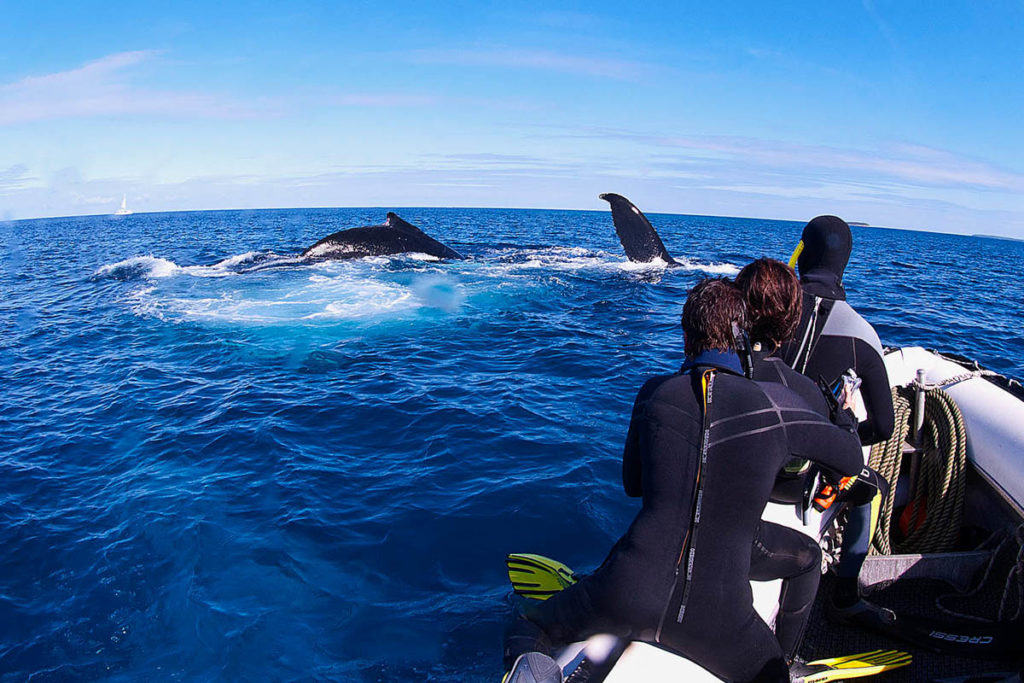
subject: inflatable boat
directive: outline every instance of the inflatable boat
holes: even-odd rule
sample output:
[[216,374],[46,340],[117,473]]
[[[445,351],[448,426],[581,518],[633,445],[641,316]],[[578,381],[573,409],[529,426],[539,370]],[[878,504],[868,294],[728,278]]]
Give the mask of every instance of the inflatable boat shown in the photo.
[[[1024,585],[1020,527],[1024,521],[1024,392],[1016,381],[1006,379],[963,358],[914,347],[889,350],[884,358],[896,401],[897,432],[888,447],[896,508],[884,512],[893,541],[878,538],[887,525],[880,523],[874,539],[875,549],[861,572],[862,589],[871,595],[872,589],[899,590],[923,580],[948,586],[948,593],[959,599],[956,607],[967,615],[944,608],[946,619],[961,617],[967,636],[950,629],[935,629],[923,637],[936,639],[916,647],[897,640],[872,645],[913,651],[915,664],[886,674],[886,680],[936,680],[936,672],[985,672],[999,669],[1001,664],[986,660],[984,636],[970,636],[983,624],[995,625],[996,616],[1021,621]],[[719,680],[696,664],[647,642],[617,643],[605,636],[567,647],[556,659],[570,683],[620,683]],[[794,528],[820,540],[826,564],[835,559],[836,533],[842,531],[842,515],[831,507],[823,513],[769,502],[762,518]],[[751,582],[755,609],[769,625],[773,623],[781,582]],[[986,581],[1003,593],[998,615],[971,614],[972,598]],[[807,660],[806,646],[817,635],[836,635],[817,607],[800,654]],[[926,528],[934,546],[913,547],[914,527]],[[931,396],[944,399],[947,417],[929,415]],[[886,450],[865,448],[865,461],[877,467]],[[859,652],[861,644],[840,639],[841,654]],[[941,647],[961,638],[962,658]],[[997,555],[1010,557],[1009,566],[995,567]],[[917,664],[938,648],[931,666]],[[951,502],[951,514],[939,513]],[[1020,667],[1020,660],[1003,666]],[[1024,655],[1023,641],[1017,654]]]

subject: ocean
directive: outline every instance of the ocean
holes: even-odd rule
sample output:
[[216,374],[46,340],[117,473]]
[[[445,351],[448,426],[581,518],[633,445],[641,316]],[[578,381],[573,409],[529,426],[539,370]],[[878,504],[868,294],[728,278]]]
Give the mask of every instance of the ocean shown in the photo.
[[[620,455],[634,394],[647,376],[676,369],[684,359],[678,317],[687,289],[704,276],[730,276],[759,255],[787,259],[803,225],[787,221],[649,214],[682,269],[639,266],[625,260],[607,212],[409,208],[398,214],[470,258],[446,263],[413,255],[311,264],[295,263],[294,255],[331,231],[383,222],[386,209],[228,211],[80,217],[0,223],[0,680],[169,680],[498,681],[501,674],[501,634],[513,608],[502,559],[511,551],[550,554],[585,572],[600,562],[640,507],[622,492]],[[1011,377],[1024,378],[1024,243],[854,226],[854,253],[845,279],[850,303],[875,326],[885,346],[919,345],[962,354]]]

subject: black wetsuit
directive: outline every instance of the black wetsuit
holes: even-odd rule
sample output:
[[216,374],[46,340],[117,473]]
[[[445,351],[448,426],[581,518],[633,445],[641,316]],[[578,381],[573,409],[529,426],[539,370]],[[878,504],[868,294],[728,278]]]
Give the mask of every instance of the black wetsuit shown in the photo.
[[531,604],[506,641],[506,665],[522,651],[571,642],[596,633],[610,633],[634,640],[656,642],[695,661],[717,675],[730,680],[789,680],[784,655],[774,634],[754,611],[749,581],[751,546],[778,469],[793,455],[816,459],[840,472],[852,474],[860,470],[861,458],[857,435],[834,426],[781,383],[755,383],[741,376],[734,354],[702,354],[679,373],[656,377],[645,383],[636,399],[623,456],[623,484],[628,495],[643,497],[643,506],[627,532],[615,545],[602,565],[591,575],[544,602]]
[[752,367],[752,377],[755,381],[780,383],[788,388],[801,397],[807,404],[811,408],[824,417],[829,418],[829,407],[818,385],[807,376],[792,369],[775,351],[755,347],[751,353]]
[[[893,432],[894,418],[891,391],[883,358],[883,351],[877,333],[847,302],[842,277],[852,249],[852,238],[848,224],[835,216],[820,216],[809,222],[802,233],[803,248],[798,260],[803,296],[802,316],[793,340],[782,346],[778,354],[790,366],[814,380],[821,378],[832,387],[848,369],[853,369],[862,380],[860,391],[867,417],[859,425],[858,432],[863,444],[869,445],[888,439]],[[838,570],[839,576],[849,579],[856,577],[866,556],[870,539],[870,505],[861,505],[850,509],[844,536],[842,557]]]
[[[790,659],[794,656],[801,640],[820,581],[821,553],[818,543],[808,535],[782,525],[761,520],[751,547],[750,579],[757,581],[783,579],[775,625],[775,634],[784,653]],[[766,350],[756,349],[752,353],[752,376],[755,381],[775,382],[787,387],[800,396],[810,408],[827,419],[829,415],[828,404],[816,384],[790,367]],[[793,479],[797,498],[802,496],[803,480]]]
[[858,429],[863,444],[868,445],[888,439],[893,432],[893,409],[889,382],[883,359],[883,351],[877,334],[871,326],[847,304],[842,279],[852,248],[852,238],[848,224],[835,216],[820,216],[809,222],[802,233],[803,248],[797,260],[803,294],[801,320],[793,339],[782,346],[778,354],[790,366],[815,381],[821,377],[832,387],[848,369],[853,369],[862,380],[861,392],[867,416]]

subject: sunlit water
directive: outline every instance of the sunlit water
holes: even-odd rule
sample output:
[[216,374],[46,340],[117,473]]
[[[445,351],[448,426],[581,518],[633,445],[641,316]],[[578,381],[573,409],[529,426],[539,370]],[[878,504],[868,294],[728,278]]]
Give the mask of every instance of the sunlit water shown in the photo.
[[[640,267],[625,261],[606,212],[406,209],[400,215],[469,257],[465,262],[442,262],[415,255],[305,265],[293,256],[335,229],[382,222],[385,209],[183,213],[45,220],[0,224],[0,669],[11,680],[286,679],[480,681],[499,679],[501,630],[511,610],[502,556],[509,551],[544,552],[586,570],[599,562],[639,507],[620,490],[620,453],[633,395],[646,376],[675,368],[683,358],[677,319],[686,290],[704,275],[729,275],[756,256],[787,257],[802,226],[783,222],[684,216],[650,216],[683,268]],[[851,303],[873,323],[887,345],[919,344],[963,353],[1009,375],[1024,377],[1024,244],[984,239],[855,228],[855,253],[846,279]]]

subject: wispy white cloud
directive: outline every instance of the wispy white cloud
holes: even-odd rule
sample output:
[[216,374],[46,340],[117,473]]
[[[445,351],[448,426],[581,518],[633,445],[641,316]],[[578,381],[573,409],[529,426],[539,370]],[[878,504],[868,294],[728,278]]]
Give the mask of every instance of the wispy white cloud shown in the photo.
[[490,67],[537,70],[618,80],[638,80],[652,73],[656,67],[642,62],[611,58],[584,56],[537,49],[516,48],[502,49],[486,49],[469,48],[442,50],[417,50],[407,54],[416,63],[441,64],[475,67]]
[[4,194],[22,189],[33,179],[30,174],[27,166],[23,164],[17,164],[6,168],[0,168],[0,194]]
[[484,110],[513,111],[529,111],[537,108],[536,104],[522,97],[514,96],[496,98],[492,97],[482,97],[438,92],[394,91],[349,91],[327,88],[287,96],[287,104],[289,111],[305,111],[318,108],[363,109],[406,109],[456,107],[462,109],[472,108]]
[[112,206],[116,206],[120,199],[117,195],[88,195],[75,191],[70,191],[69,195],[72,201],[77,205],[93,208],[98,207],[106,208]]
[[932,187],[969,187],[976,189],[1006,192],[1024,192],[1024,174],[1003,170],[985,162],[946,151],[918,145],[896,144],[880,149],[863,150],[734,136],[669,136],[610,130],[595,130],[565,135],[624,140],[661,149],[675,149],[686,154],[678,161],[691,165],[697,162],[711,169],[715,160],[742,163],[749,169],[758,168],[768,171],[806,172],[811,171],[836,179],[845,177],[855,181],[869,176],[876,180],[889,179],[913,185]]
[[887,22],[884,21],[876,9],[872,0],[862,0],[861,4],[875,26],[894,52],[898,51],[898,44],[893,31]]
[[45,120],[130,115],[154,115],[175,117],[226,118],[246,118],[267,114],[266,109],[259,110],[250,103],[240,103],[220,96],[194,92],[151,89],[137,84],[136,75],[140,66],[153,62],[160,52],[144,50],[112,54],[67,71],[28,77],[15,82],[0,86],[0,127]]
[[305,174],[295,172],[210,175],[171,182],[116,179],[83,179],[71,169],[8,194],[2,204],[12,217],[113,212],[124,191],[135,211],[322,206],[460,206],[544,208],[581,208],[607,210],[595,196],[601,191],[618,191],[634,199],[647,211],[714,215],[755,216],[802,220],[826,212],[879,225],[1024,236],[1024,215],[1013,201],[1017,195],[990,195],[1004,203],[978,205],[976,192],[913,188],[901,183],[823,173],[812,168],[801,171],[757,167],[735,159],[705,159],[691,165],[668,154],[645,155],[641,153],[627,160],[619,155],[602,155],[573,161],[558,155],[476,154],[420,155],[390,164],[338,166],[327,172]]
[[598,14],[567,10],[548,10],[532,14],[528,17],[531,23],[557,29],[561,31],[571,31],[576,34],[582,31],[591,31],[606,26],[606,20]]
[[422,165],[425,169],[448,170],[478,170],[490,172],[508,171],[538,173],[564,173],[568,175],[578,173],[579,163],[573,159],[563,158],[548,158],[537,156],[481,152],[476,153],[433,154],[423,156]]
[[332,96],[320,102],[324,104],[339,106],[392,108],[432,106],[441,102],[441,98],[431,95],[427,95],[396,93],[354,93]]

